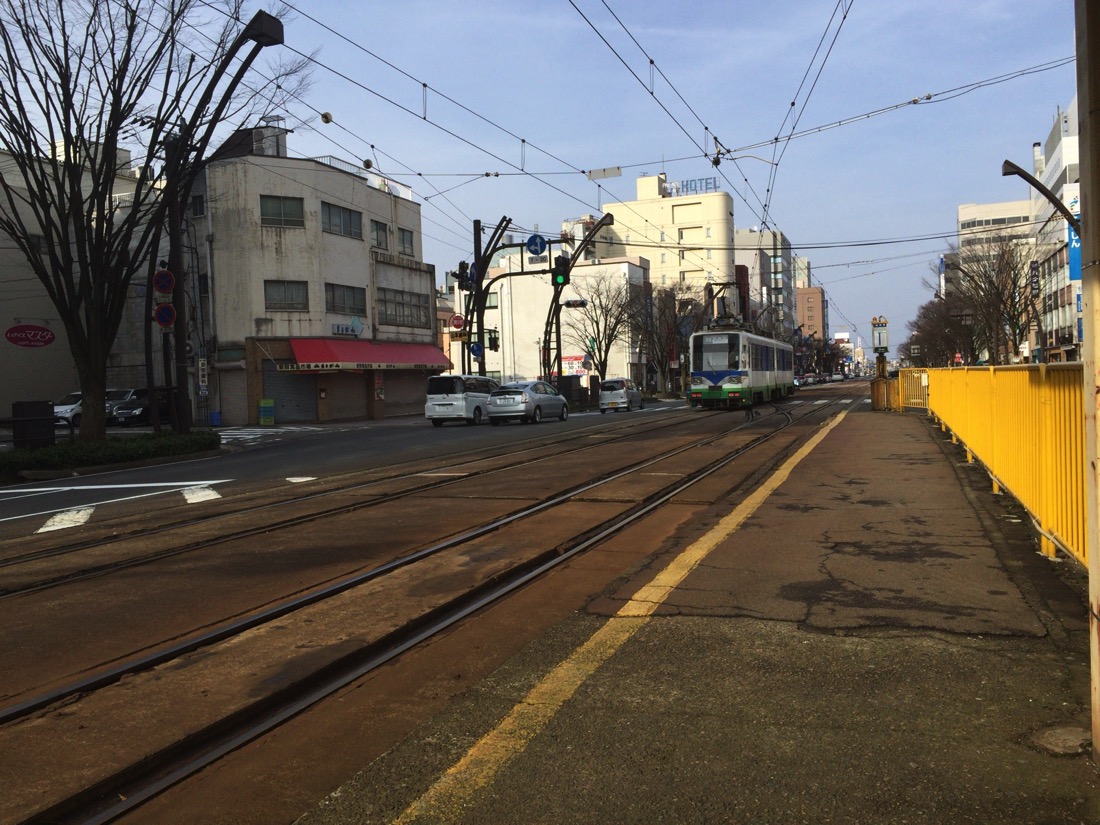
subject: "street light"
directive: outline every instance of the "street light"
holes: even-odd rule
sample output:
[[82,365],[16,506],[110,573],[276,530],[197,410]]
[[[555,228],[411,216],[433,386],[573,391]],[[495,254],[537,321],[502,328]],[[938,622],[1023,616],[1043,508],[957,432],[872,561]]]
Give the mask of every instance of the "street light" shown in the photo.
[[[176,275],[172,299],[176,312],[173,334],[175,348],[176,430],[180,433],[190,432],[191,423],[187,349],[185,345],[188,321],[186,312],[182,223],[182,197],[189,192],[203,164],[201,159],[237,88],[261,50],[266,47],[283,43],[283,23],[276,17],[261,10],[256,13],[232,42],[211,75],[188,120],[180,124],[180,131],[167,146],[165,196],[167,200],[166,218],[169,246],[168,269]],[[237,54],[250,40],[254,44],[224,89],[213,111],[208,110],[217,88]],[[196,141],[195,135],[205,117],[206,125]],[[195,159],[194,164],[188,161],[193,152]]]

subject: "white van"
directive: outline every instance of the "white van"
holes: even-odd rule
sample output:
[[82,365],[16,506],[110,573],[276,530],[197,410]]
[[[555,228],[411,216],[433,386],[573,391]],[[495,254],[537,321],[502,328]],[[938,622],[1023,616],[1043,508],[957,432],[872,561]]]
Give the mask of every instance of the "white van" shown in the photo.
[[487,417],[489,393],[498,388],[498,382],[485,377],[474,375],[439,375],[428,378],[425,416],[434,426],[439,427],[446,421],[463,421],[467,424],[481,424]]
[[644,403],[643,395],[633,380],[625,378],[612,378],[601,381],[599,397],[599,405],[601,414],[606,413],[608,409],[624,409],[629,412],[634,409],[644,409]]

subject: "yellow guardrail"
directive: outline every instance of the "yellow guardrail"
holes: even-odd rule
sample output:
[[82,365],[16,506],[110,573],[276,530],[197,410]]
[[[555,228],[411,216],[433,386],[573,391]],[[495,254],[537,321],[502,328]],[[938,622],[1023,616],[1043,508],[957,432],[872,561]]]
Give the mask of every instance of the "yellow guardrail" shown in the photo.
[[1079,362],[1062,364],[932,369],[925,373],[929,413],[966,448],[968,461],[976,457],[991,475],[995,490],[1002,486],[1020,502],[1037,524],[1043,553],[1053,558],[1056,546],[1086,565],[1083,382],[1082,366]]

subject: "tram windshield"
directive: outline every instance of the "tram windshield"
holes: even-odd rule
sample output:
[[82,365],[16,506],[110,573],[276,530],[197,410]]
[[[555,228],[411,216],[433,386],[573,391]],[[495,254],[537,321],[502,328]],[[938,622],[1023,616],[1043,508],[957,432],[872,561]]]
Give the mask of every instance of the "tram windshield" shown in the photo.
[[697,335],[693,339],[692,366],[693,371],[722,371],[739,369],[740,336],[736,333],[717,333]]

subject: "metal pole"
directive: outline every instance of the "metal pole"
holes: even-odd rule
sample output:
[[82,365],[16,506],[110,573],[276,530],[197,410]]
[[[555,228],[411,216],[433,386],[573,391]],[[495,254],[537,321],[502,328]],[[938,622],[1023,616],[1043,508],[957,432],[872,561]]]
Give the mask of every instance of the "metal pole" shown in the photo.
[[[1075,0],[1080,162],[1083,338],[1082,343],[1084,413],[1085,419],[1086,545],[1089,585],[1092,737],[1093,760],[1100,757],[1100,600],[1100,511],[1098,505],[1100,462],[1097,431],[1100,396],[1098,392],[1098,331],[1100,327],[1100,211],[1093,209],[1092,199],[1100,197],[1100,123],[1095,118],[1100,112],[1100,8],[1086,0]],[[1097,54],[1097,62],[1090,60],[1094,50]]]

